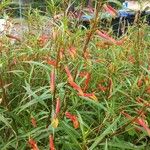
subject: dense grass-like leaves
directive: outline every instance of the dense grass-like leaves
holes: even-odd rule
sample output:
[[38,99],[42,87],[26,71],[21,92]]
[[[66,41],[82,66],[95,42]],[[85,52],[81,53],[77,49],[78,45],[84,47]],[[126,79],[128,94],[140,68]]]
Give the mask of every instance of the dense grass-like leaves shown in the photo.
[[[0,37],[0,150],[24,150],[28,149],[51,150],[116,150],[150,150],[150,107],[150,61],[149,57],[150,51],[150,27],[140,21],[140,28],[135,24],[129,28],[128,33],[119,38],[115,37],[112,32],[111,27],[105,32],[100,29],[101,23],[95,21],[95,26],[92,26],[93,22],[91,22],[91,27],[83,29],[79,21],[64,13],[63,6],[67,4],[59,1],[54,1],[48,1],[47,12],[43,17],[38,10],[33,10],[26,15],[25,22],[30,30],[22,32],[22,38],[17,39],[13,45],[9,37],[4,35]],[[59,18],[49,17],[49,12],[53,16],[60,13]],[[43,29],[45,24],[47,30]],[[119,4],[118,0],[114,2]]]

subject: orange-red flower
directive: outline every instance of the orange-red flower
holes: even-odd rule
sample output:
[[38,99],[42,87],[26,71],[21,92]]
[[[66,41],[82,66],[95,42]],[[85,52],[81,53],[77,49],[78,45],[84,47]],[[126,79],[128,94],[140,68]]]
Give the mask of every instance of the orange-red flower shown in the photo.
[[60,111],[60,98],[57,98],[56,103],[55,116],[56,117],[57,117]]
[[36,141],[31,138],[28,140],[28,142],[29,144],[32,149],[33,150],[39,150],[38,146],[37,145]]
[[139,79],[137,83],[137,86],[140,87],[143,85],[143,79]]
[[49,38],[47,35],[41,35],[38,40],[38,43],[40,47],[42,47],[48,42]]
[[91,56],[89,52],[89,51],[86,51],[83,53],[83,57],[87,60],[88,58],[89,60]]
[[140,117],[139,117],[135,119],[128,114],[124,112],[121,113],[126,116],[128,119],[133,120],[133,122],[137,124],[138,125],[142,126],[148,134],[150,137],[150,129],[147,124],[146,124],[144,119]]
[[149,94],[150,94],[150,85],[148,88],[147,86],[146,93]]
[[129,62],[133,64],[137,61],[135,59],[131,54],[128,58]]
[[73,78],[68,67],[66,66],[65,65],[65,70],[67,74],[68,78],[68,81],[71,87],[77,91],[79,91],[77,92],[81,95],[83,95],[83,92],[80,86],[76,84],[73,80]]
[[117,11],[109,5],[104,4],[103,6],[104,10],[111,14],[114,18],[115,17],[117,16]]
[[105,92],[108,88],[104,86],[101,84],[99,84],[98,87],[100,91]]
[[80,86],[75,83],[74,81],[70,82],[69,83],[71,87],[72,85],[72,88],[76,90],[76,92],[77,90],[79,94],[82,95],[83,95],[83,92]]
[[69,48],[69,52],[70,56],[74,59],[76,55],[76,48],[72,46],[70,47]]
[[[87,97],[96,101],[98,100],[94,93],[84,93],[83,96],[86,97]],[[82,96],[82,95],[81,94],[81,96]]]
[[69,83],[70,82],[73,81],[73,78],[69,69],[68,66],[65,66],[65,70],[67,74],[68,78]]
[[73,123],[73,125],[75,129],[79,128],[79,124],[78,120],[76,116],[71,114],[72,113],[66,112],[65,114],[67,118],[71,120]]
[[88,88],[91,77],[90,73],[88,72],[80,72],[80,76],[83,77],[85,77],[86,78],[84,87],[83,91],[85,92]]
[[31,122],[33,126],[33,127],[37,127],[36,119],[32,116],[31,117]]
[[55,67],[56,67],[56,63],[57,65],[56,60],[48,59],[47,62],[47,64],[51,65]]
[[63,58],[64,54],[64,49],[63,48],[59,50],[59,59],[61,60]]
[[55,69],[53,67],[53,71],[52,69],[51,74],[50,78],[51,76],[50,81],[50,89],[52,93],[54,92],[55,88]]
[[96,32],[100,37],[113,43],[114,44],[118,45],[122,45],[123,44],[125,39],[121,40],[118,41],[111,37],[106,33],[104,31],[96,30]]
[[55,150],[54,141],[53,136],[51,134],[49,137],[49,147],[50,149],[48,150]]

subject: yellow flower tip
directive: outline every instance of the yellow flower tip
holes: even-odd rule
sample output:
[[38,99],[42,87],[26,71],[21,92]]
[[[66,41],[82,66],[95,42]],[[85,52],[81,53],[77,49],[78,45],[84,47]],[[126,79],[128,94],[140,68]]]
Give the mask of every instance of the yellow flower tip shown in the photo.
[[51,125],[53,128],[57,128],[59,123],[59,122],[58,118],[53,118],[51,124]]

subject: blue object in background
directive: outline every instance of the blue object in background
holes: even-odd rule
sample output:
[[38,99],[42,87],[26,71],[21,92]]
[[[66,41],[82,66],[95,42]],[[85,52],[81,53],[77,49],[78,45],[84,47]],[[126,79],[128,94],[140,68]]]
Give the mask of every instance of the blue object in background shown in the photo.
[[94,15],[90,14],[92,15],[82,15],[80,19],[83,21],[89,21],[94,18]]
[[128,2],[124,2],[123,5],[123,9],[127,9],[128,7]]
[[136,13],[135,12],[131,12],[127,11],[124,9],[120,10],[118,12],[119,17],[127,17],[127,18],[132,16]]

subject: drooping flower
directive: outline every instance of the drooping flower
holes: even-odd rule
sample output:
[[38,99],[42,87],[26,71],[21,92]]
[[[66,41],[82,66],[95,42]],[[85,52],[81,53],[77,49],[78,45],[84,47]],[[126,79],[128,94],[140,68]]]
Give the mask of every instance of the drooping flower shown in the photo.
[[31,138],[28,140],[28,143],[32,149],[33,150],[39,150],[38,146],[37,145],[36,141]]
[[79,94],[83,95],[83,92],[80,86],[76,84],[73,80],[73,78],[68,67],[66,66],[65,65],[65,70],[67,74],[68,78],[68,82],[72,88],[76,90],[76,92],[77,90]]
[[74,114],[73,116],[70,112],[66,112],[65,114],[67,118],[71,120],[75,129],[79,128],[79,124],[78,119]]
[[111,42],[116,45],[122,45],[123,44],[125,39],[120,40],[118,41],[113,38],[103,31],[97,30],[96,29],[96,33],[102,38]]
[[[93,93],[85,93],[84,92],[83,97],[87,97],[93,100],[98,101],[98,100],[95,94]],[[82,96],[82,95],[81,94],[81,96]]]
[[73,81],[68,83],[70,84],[70,85],[74,90],[79,91],[77,92],[81,95],[83,95],[83,92],[80,86],[78,85]]
[[53,136],[51,134],[49,137],[49,150],[55,150],[54,141]]

